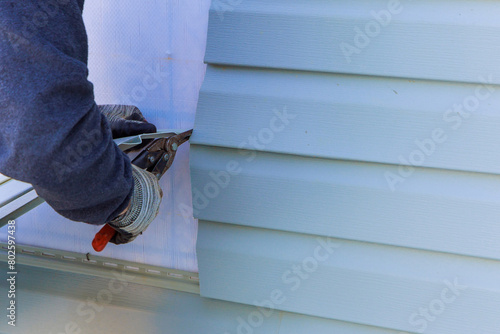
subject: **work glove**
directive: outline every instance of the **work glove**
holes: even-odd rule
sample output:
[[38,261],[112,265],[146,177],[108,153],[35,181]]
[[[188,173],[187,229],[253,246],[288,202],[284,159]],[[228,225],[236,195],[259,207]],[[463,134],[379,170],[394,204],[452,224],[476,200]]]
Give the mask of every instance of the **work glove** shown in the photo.
[[110,241],[115,244],[124,244],[132,241],[140,234],[145,231],[150,224],[158,214],[163,193],[159,185],[158,179],[151,173],[144,170],[132,164],[132,171],[134,182],[134,188],[132,197],[128,209],[122,214],[110,221],[109,225],[114,228],[117,232]]
[[[132,164],[132,172],[134,183],[133,194],[129,205],[126,211],[108,223],[109,225],[117,231],[113,238],[109,241],[115,244],[122,244],[131,242],[146,229],[158,214],[159,209],[162,197],[162,191],[159,185],[158,179],[152,174]],[[100,112],[105,115],[109,123],[112,133],[113,139],[149,133],[156,133],[156,126],[147,122],[140,110],[136,107],[131,105],[99,105]]]
[[106,116],[111,128],[113,139],[137,135],[145,133],[153,133],[157,131],[155,125],[147,122],[140,110],[136,107],[131,105],[99,105],[98,107],[102,114]]

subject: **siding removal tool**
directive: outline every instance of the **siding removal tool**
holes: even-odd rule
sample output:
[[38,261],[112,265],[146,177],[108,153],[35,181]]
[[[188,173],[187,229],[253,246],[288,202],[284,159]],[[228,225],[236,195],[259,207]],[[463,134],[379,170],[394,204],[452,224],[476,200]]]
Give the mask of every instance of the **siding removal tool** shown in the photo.
[[[144,146],[140,144],[140,153],[132,160],[132,164],[153,174],[159,179],[163,176],[173,163],[178,147],[189,140],[193,130],[192,129],[178,134],[174,133],[167,133],[161,138],[157,138],[148,143]],[[92,242],[93,249],[98,252],[102,251],[117,232],[107,223],[95,236]],[[136,152],[138,149],[131,148],[124,151],[125,153]]]

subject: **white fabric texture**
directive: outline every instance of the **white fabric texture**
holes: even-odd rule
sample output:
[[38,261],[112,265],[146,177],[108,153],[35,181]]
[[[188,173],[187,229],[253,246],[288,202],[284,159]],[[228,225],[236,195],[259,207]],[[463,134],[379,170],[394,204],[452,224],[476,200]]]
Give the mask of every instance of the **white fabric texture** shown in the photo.
[[[210,0],[189,0],[183,1],[165,0],[144,2],[111,0],[107,1],[87,0],[85,4],[84,17],[89,39],[89,78],[94,84],[97,104],[129,104],[138,106],[148,121],[156,125],[158,129],[188,129],[193,127],[198,95],[205,72],[204,58]],[[192,206],[188,156],[189,144],[183,144],[178,151],[173,165],[163,177],[160,183],[164,194],[159,214],[142,236],[129,244],[117,246],[110,244],[98,255],[183,270],[197,271],[196,250],[197,222],[183,208]],[[17,219],[16,241],[21,244],[86,253],[96,254],[91,245],[92,239],[101,227],[69,221],[59,216],[45,204]],[[0,231],[0,240],[6,240],[7,230],[4,226]]]

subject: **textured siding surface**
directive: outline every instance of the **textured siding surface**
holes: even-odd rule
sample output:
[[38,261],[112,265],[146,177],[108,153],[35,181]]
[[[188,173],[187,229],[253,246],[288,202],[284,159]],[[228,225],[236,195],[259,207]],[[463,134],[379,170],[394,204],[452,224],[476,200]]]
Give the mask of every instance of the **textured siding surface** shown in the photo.
[[197,248],[201,296],[254,306],[243,318],[246,326],[256,333],[269,333],[260,326],[283,310],[279,333],[432,333],[441,334],[474,333],[500,333],[500,321],[496,313],[500,306],[500,123],[498,86],[500,73],[496,64],[500,48],[499,5],[490,1],[404,1],[249,0],[243,1],[214,1],[210,12],[206,58],[208,69],[200,95],[190,156],[194,216],[199,219]]

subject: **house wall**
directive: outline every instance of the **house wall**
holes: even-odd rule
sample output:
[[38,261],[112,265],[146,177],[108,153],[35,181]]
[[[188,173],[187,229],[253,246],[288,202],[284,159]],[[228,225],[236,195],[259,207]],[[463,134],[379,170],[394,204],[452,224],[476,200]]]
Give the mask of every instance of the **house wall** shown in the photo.
[[500,230],[498,220],[500,213],[499,96],[497,92],[500,75],[496,60],[499,53],[500,7],[489,1],[402,1],[249,0],[228,2],[214,0],[210,13],[206,59],[209,68],[200,94],[190,157],[194,216],[199,219],[198,252],[201,296],[255,306],[244,318],[257,333],[269,314],[279,311],[293,312],[282,317],[280,331],[292,333],[368,333],[499,333],[499,321],[495,311],[500,306]]

